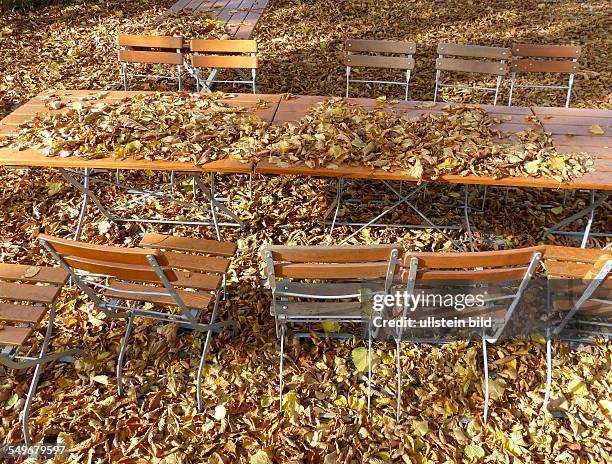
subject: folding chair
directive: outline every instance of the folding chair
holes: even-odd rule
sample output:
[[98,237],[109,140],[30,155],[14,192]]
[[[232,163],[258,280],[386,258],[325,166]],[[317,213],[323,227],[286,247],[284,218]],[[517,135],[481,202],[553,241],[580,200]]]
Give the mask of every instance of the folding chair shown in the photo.
[[[35,367],[22,413],[22,427],[25,444],[30,446],[32,441],[30,436],[28,423],[31,406],[44,365],[59,360],[73,362],[72,356],[77,355],[86,356],[85,352],[77,348],[51,354],[47,353],[52,334],[55,315],[55,305],[64,284],[69,276],[64,270],[57,268],[8,264],[0,264],[0,316],[0,365],[17,370]],[[38,348],[35,333],[37,333],[43,319],[48,312],[48,319],[44,337]]]
[[[390,291],[401,247],[397,245],[345,246],[268,246],[261,247],[260,254],[265,266],[264,270],[272,296],[270,311],[275,318],[277,336],[280,340],[279,387],[279,406],[282,413],[284,356],[284,345],[288,324],[306,324],[328,322],[360,323],[366,321],[368,317],[360,301],[365,288],[385,293]],[[372,367],[371,358],[372,333],[370,329],[368,337],[368,412],[370,409]],[[309,336],[308,331],[297,335]]]
[[[575,74],[579,70],[578,60],[581,54],[581,47],[576,46],[543,45],[521,44],[519,45],[515,44],[512,48],[511,81],[508,106],[511,106],[514,88],[531,88],[546,89],[567,90],[565,107],[568,108],[570,104],[571,92],[574,80]],[[569,78],[568,85],[564,86],[560,85],[516,85],[516,74],[545,73],[569,74]],[[570,60],[559,60],[559,58],[565,58]],[[553,58],[548,60],[544,58]]]
[[[493,105],[496,105],[502,80],[507,71],[507,66],[506,61],[510,59],[511,54],[510,49],[506,48],[485,46],[467,45],[448,43],[440,43],[437,50],[439,55],[436,61],[436,74],[435,83],[434,102],[437,101],[438,90],[440,87],[464,89],[491,91],[495,92]],[[492,75],[496,76],[496,87],[487,87],[459,85],[442,83],[441,78],[442,71],[447,71],[467,73]],[[496,61],[485,61],[481,59],[498,60]]]
[[[127,248],[89,244],[40,234],[39,239],[43,246],[61,265],[69,274],[75,284],[79,286],[102,312],[110,318],[128,318],[127,328],[120,349],[116,368],[118,395],[122,394],[122,367],[134,319],[140,317],[178,324],[183,328],[207,333],[196,377],[198,411],[202,412],[201,385],[202,368],[205,362],[212,332],[235,326],[233,321],[215,322],[221,295],[221,289],[229,262],[227,258],[235,253],[237,247],[234,243],[175,237],[156,234],[146,234],[140,243],[147,248]],[[198,322],[214,298],[214,305],[209,323]],[[156,308],[166,308],[166,310],[147,309],[144,303],[150,303]],[[179,251],[197,253],[197,255],[180,253]]]
[[[190,41],[190,48],[192,53],[191,62],[196,74],[197,91],[212,92],[211,86],[215,83],[251,84],[252,92],[256,94],[256,71],[258,67],[257,44],[256,40],[209,40],[197,39]],[[217,79],[220,69],[234,69],[244,80],[221,80]],[[212,68],[211,74],[205,80],[201,75],[200,68]],[[245,68],[251,71],[251,79],[244,72]]]
[[609,251],[556,246],[546,246],[544,265],[548,281],[548,305],[553,319],[550,330],[546,334],[547,377],[543,409],[547,408],[551,393],[553,369],[552,362],[552,340],[583,342],[591,342],[593,337],[610,338],[612,325],[612,255]]
[[[118,52],[118,58],[121,65],[123,80],[124,90],[128,90],[128,77],[147,77],[161,79],[178,80],[178,91],[182,90],[183,45],[183,38],[170,36],[153,36],[118,34],[118,44],[120,48]],[[128,73],[127,67],[129,63],[152,64],[177,66],[177,77],[173,76],[157,74],[136,74]]]
[[[492,327],[488,329],[482,328],[482,350],[485,378],[484,421],[487,421],[490,394],[487,343],[496,343],[504,334],[525,291],[538,266],[545,247],[532,247],[521,249],[485,252],[449,253],[418,253],[406,252],[402,260],[401,280],[405,285],[407,294],[416,294],[421,291],[438,294],[449,291],[446,287],[480,293],[484,305],[472,312],[461,313],[452,308],[450,314],[440,314],[440,308],[449,312],[449,308],[432,306],[411,308],[411,316],[417,318],[430,316],[447,317],[453,315],[459,317],[475,316],[483,312],[492,317]],[[403,339],[403,331],[399,330],[396,342],[396,351],[398,371],[397,398],[397,419],[400,415],[402,381],[400,363],[400,344]],[[416,342],[439,343],[436,338],[425,338],[417,334],[406,341]],[[407,308],[404,308],[403,317],[408,317]]]
[[[409,83],[411,75],[411,71],[414,69],[415,63],[412,56],[415,52],[417,45],[413,42],[407,42],[384,40],[366,40],[348,39],[346,42],[346,54],[345,58],[346,72],[346,97],[349,97],[349,87],[350,83],[372,83],[405,86],[405,100],[408,100]],[[405,70],[405,81],[367,80],[358,80],[349,78],[353,67],[398,69]],[[395,56],[369,55],[366,53],[389,54],[401,55]]]

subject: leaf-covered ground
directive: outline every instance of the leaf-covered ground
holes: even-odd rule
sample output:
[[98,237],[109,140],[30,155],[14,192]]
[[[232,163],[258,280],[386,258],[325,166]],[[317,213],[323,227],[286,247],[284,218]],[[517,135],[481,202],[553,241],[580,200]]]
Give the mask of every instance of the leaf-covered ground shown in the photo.
[[[232,206],[248,224],[246,230],[226,229],[223,238],[239,242],[240,252],[233,262],[223,316],[237,319],[243,328],[238,338],[215,337],[207,368],[204,414],[195,413],[193,376],[203,337],[146,321],[136,321],[124,373],[128,394],[117,398],[114,367],[125,322],[105,320],[77,290],[67,288],[63,293],[52,347],[81,346],[92,355],[74,366],[58,364],[44,372],[31,414],[31,431],[37,441],[68,441],[72,450],[67,462],[264,463],[315,462],[335,463],[540,462],[610,462],[611,346],[605,343],[573,350],[556,343],[552,408],[563,413],[559,419],[541,411],[545,378],[544,346],[537,342],[510,342],[489,349],[489,360],[494,373],[491,418],[482,424],[483,375],[479,344],[458,343],[441,347],[403,344],[403,408],[400,423],[395,421],[393,345],[376,344],[373,413],[365,414],[366,377],[357,367],[362,341],[290,341],[286,354],[286,416],[277,413],[278,345],[268,307],[269,297],[260,287],[256,249],[263,243],[319,244],[325,240],[324,215],[334,196],[334,182],[318,179],[256,177],[254,201],[245,199],[246,177],[223,178],[219,188],[236,200]],[[342,40],[345,35],[412,39],[420,44],[412,97],[430,100],[433,87],[432,65],[436,41],[465,39],[480,43],[510,44],[515,37],[554,42],[575,41],[584,45],[583,69],[577,80],[575,103],[581,106],[610,106],[609,25],[604,2],[374,2],[274,1],[264,14],[257,33],[262,47],[261,91],[336,94],[343,92]],[[120,88],[113,46],[113,31],[122,21],[155,16],[167,3],[108,1],[44,10],[24,18],[11,14],[0,15],[0,99],[4,113],[47,87]],[[54,171],[2,169],[0,187],[0,254],[2,262],[48,263],[34,239],[39,232],[70,236],[81,199]],[[589,199],[585,193],[571,192],[563,205],[563,193],[493,189],[483,213],[473,212],[477,249],[534,245],[545,228],[583,207]],[[21,442],[19,412],[26,394],[28,376],[0,369],[0,442]],[[410,250],[451,250],[450,242],[434,231],[370,230],[357,238],[360,243],[400,242]],[[461,221],[461,211],[447,206],[461,203],[461,189],[430,188],[417,201],[427,214],[442,222]],[[140,228],[110,224],[94,211],[82,237],[94,243],[135,244]],[[367,200],[340,212],[358,221],[382,206],[367,199],[387,200],[378,185],[351,181],[347,195]],[[178,215],[194,213],[147,202],[125,213]],[[611,230],[609,202],[597,213],[594,230]],[[178,228],[176,234],[212,237],[210,228]],[[129,175],[126,180],[141,185],[161,180],[143,173]],[[117,192],[99,190],[106,205],[126,198]],[[390,221],[418,221],[409,211],[399,210]],[[336,419],[320,419],[320,412],[335,412]],[[340,227],[333,236],[336,241],[349,233]],[[594,240],[589,244],[600,248],[606,243]],[[555,204],[555,208],[540,208],[541,203]]]

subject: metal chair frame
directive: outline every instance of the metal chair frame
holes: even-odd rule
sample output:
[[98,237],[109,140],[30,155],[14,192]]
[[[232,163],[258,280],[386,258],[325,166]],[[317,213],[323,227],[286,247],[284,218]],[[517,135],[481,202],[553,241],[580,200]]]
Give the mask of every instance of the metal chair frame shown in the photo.
[[[552,343],[553,339],[561,341],[568,341],[586,343],[593,341],[583,337],[579,339],[567,336],[563,336],[563,332],[566,327],[572,320],[577,323],[599,328],[601,330],[595,331],[591,331],[592,335],[604,337],[608,341],[612,335],[612,323],[606,322],[591,321],[587,319],[580,319],[575,317],[587,302],[595,302],[608,305],[612,313],[612,300],[598,298],[593,296],[596,292],[612,274],[612,258],[602,250],[601,265],[599,268],[599,259],[593,266],[594,275],[579,298],[577,299],[570,309],[557,325],[547,330],[546,335],[546,362],[547,368],[545,392],[542,408],[546,410],[549,402],[552,390],[553,370],[553,362]],[[549,311],[553,311],[550,295],[550,284],[552,276],[548,275],[548,295],[547,302],[549,307]],[[582,260],[577,257],[576,261]]]
[[[407,102],[409,95],[409,84],[411,76],[411,67],[406,68],[405,75],[405,81],[394,81],[376,80],[354,79],[350,79],[352,68],[348,63],[350,62],[350,58],[353,54],[353,41],[348,40],[346,44],[347,49],[346,54],[346,97],[349,98],[349,88],[351,83],[367,83],[391,85],[399,85],[405,87],[405,99]],[[412,59],[412,52],[402,52],[401,54],[403,58]],[[375,44],[376,42],[383,43],[391,41],[358,41],[361,42],[369,42],[374,45],[372,51],[379,51],[374,49],[376,48]],[[400,45],[405,45],[410,49],[412,43],[412,50],[414,48],[413,42],[404,44],[403,43],[394,41],[395,44]],[[371,50],[356,50],[367,52]]]
[[[99,274],[76,270],[57,252],[45,236],[38,238],[42,245],[49,253],[69,274],[73,283],[77,285],[107,317],[129,319],[120,348],[116,369],[118,396],[123,395],[122,373],[124,357],[126,352],[133,323],[135,317],[141,317],[169,323],[175,323],[186,329],[202,332],[206,332],[206,339],[203,347],[196,379],[196,391],[198,412],[202,411],[201,385],[203,368],[213,332],[223,331],[228,328],[236,329],[236,323],[231,320],[215,322],[221,297],[221,292],[219,288],[215,289],[214,305],[209,324],[198,322],[201,313],[199,309],[190,307],[184,302],[158,262],[155,254],[147,254],[146,258],[163,286],[159,291],[144,292],[140,291],[131,291],[114,287],[109,280],[117,278],[111,274]],[[170,314],[159,311],[140,309],[136,307],[136,303],[124,305],[120,304],[121,298],[111,298],[109,302],[101,299],[94,290],[96,288],[118,291],[125,294],[150,295],[171,298],[174,303],[169,306],[179,306],[180,314]]]
[[[178,84],[178,90],[182,91],[182,69],[185,64],[176,64],[177,75],[173,76],[161,74],[151,74],[129,73],[127,65],[128,61],[121,61],[121,51],[133,50],[134,47],[143,48],[169,50],[174,50],[177,54],[182,56],[182,48],[168,48],[157,46],[155,45],[154,41],[164,39],[164,37],[156,36],[132,36],[121,34],[118,36],[119,56],[123,81],[123,86],[126,91],[129,89],[129,77],[139,77],[152,78],[164,80],[177,80]],[[130,37],[141,39],[141,40],[149,38],[153,43],[150,45],[144,43],[134,42],[138,45],[127,45],[122,43],[122,41],[129,41]],[[170,66],[170,64],[162,62],[157,63],[149,61],[142,61],[141,64],[149,64],[166,65]],[[129,61],[132,62],[138,62],[136,61]],[[176,37],[170,37],[174,39]]]
[[[269,249],[263,247],[261,252],[267,271],[267,282],[272,294],[272,300],[270,308],[271,315],[275,317],[276,330],[280,343],[279,382],[279,409],[282,414],[283,389],[284,385],[283,377],[284,371],[284,347],[288,324],[328,322],[351,323],[365,323],[364,315],[352,316],[340,313],[327,315],[310,315],[306,314],[292,315],[286,314],[288,298],[303,298],[311,300],[320,301],[322,305],[332,300],[353,299],[360,299],[364,296],[363,292],[327,295],[314,293],[301,293],[289,291],[287,285],[291,280],[287,278],[277,281],[273,255]],[[400,247],[389,247],[389,255],[386,275],[384,279],[382,294],[388,294],[392,288],[393,279],[397,266]],[[368,326],[368,394],[367,404],[369,413],[371,408],[372,355],[371,357],[373,333],[371,326]],[[350,281],[354,282],[360,281],[365,284],[366,280],[357,278],[353,279],[343,279],[343,282]],[[297,335],[309,335],[308,331]],[[314,246],[308,248],[315,249],[322,247]]]
[[[461,57],[475,57],[486,58],[490,57],[487,50],[498,50],[494,47],[485,47],[468,45],[466,46],[451,44],[440,43],[438,46],[438,60],[446,59],[450,56]],[[438,92],[439,88],[451,88],[495,92],[493,105],[496,106],[503,77],[502,73],[497,75],[495,87],[472,86],[466,85],[447,84],[442,82],[442,69],[436,69],[434,97],[432,101],[437,102]],[[465,48],[467,50],[472,49],[477,51],[474,53],[458,51],[445,53],[445,49],[449,47],[456,47],[461,50]],[[469,72],[483,74],[492,74],[492,72],[484,71],[456,70],[448,70],[451,72]],[[510,50],[506,51],[500,48],[497,53],[493,53],[493,55],[510,57]],[[506,59],[500,59],[497,63],[500,67],[505,68],[507,63]],[[438,61],[436,61],[436,68],[438,68]],[[487,62],[491,64],[496,64],[493,62]],[[482,51],[480,54],[478,50]]]
[[[542,89],[565,90],[567,91],[565,105],[566,109],[570,107],[571,93],[575,77],[575,72],[569,72],[568,85],[520,85],[516,84],[516,78],[517,72],[512,70],[511,75],[511,83],[509,93],[508,106],[512,105],[513,92],[515,88],[522,89],[530,88],[535,89]],[[522,57],[520,49],[524,46],[518,45],[513,46],[513,63],[516,57],[519,61]],[[575,63],[574,70],[578,68],[577,63],[580,56],[580,49],[578,48],[575,52],[574,56],[570,58],[572,63]],[[536,55],[529,53],[527,56],[531,57]],[[561,55],[555,56],[551,57],[566,57]],[[543,55],[544,58],[549,55]],[[533,45],[528,47],[534,47]]]
[[[53,334],[54,323],[56,311],[56,301],[54,300],[49,306],[48,318],[47,325],[42,343],[37,356],[26,356],[19,354],[23,345],[15,346],[10,345],[0,349],[0,364],[8,368],[16,370],[22,370],[34,367],[34,372],[28,390],[22,412],[22,432],[26,446],[32,446],[32,441],[29,429],[29,417],[32,404],[44,365],[56,361],[71,362],[75,362],[74,356],[79,356],[86,357],[88,353],[78,348],[74,348],[51,354],[46,353]],[[24,322],[19,326],[26,328],[31,327],[29,324]],[[41,302],[33,305],[39,307],[45,306]]]
[[[543,253],[535,250],[525,272],[514,293],[483,299],[488,308],[492,304],[507,302],[507,308],[503,320],[495,320],[495,332],[491,335],[487,335],[484,329],[482,335],[482,346],[483,368],[485,377],[484,390],[485,395],[483,417],[484,422],[488,421],[490,393],[487,343],[495,344],[501,337],[512,317],[524,293],[540,262]],[[428,270],[419,266],[419,253],[414,254],[407,252],[403,261],[400,265],[404,270],[406,291],[409,294],[413,294],[416,284],[421,281],[417,273]],[[430,339],[422,340],[418,339],[402,340],[403,329],[399,328],[397,334],[396,345],[397,379],[397,390],[396,394],[397,408],[396,414],[399,421],[401,408],[402,377],[401,368],[401,354],[400,345],[402,341],[433,343],[441,343]],[[484,269],[480,267],[473,267],[475,282],[479,279],[478,272]],[[478,258],[478,252],[466,253],[469,257],[470,253],[476,262]],[[402,317],[406,317],[408,307],[404,307]],[[503,268],[507,266],[501,265],[497,266],[487,266]],[[453,260],[453,254],[449,254],[449,260]],[[474,284],[479,287],[486,286],[485,284]],[[407,262],[408,266],[403,265]]]

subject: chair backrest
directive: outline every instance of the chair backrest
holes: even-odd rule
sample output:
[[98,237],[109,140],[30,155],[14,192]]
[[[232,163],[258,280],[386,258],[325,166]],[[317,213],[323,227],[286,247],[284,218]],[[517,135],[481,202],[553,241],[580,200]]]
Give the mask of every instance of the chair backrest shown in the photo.
[[[406,41],[376,40],[368,40],[348,39],[345,43],[346,48],[345,65],[351,67],[365,67],[414,70],[415,62],[412,56],[415,52],[416,48],[415,42]],[[401,56],[384,56],[384,54],[403,55]],[[378,55],[371,55],[374,53]]]
[[518,249],[497,251],[456,253],[422,252],[406,252],[403,258],[402,271],[402,280],[407,280],[410,267],[416,265],[417,269],[416,279],[421,280],[492,282],[522,280],[534,261],[538,262],[540,258],[544,253],[545,246]]
[[596,263],[609,253],[603,250],[547,245],[545,252],[543,262],[548,278],[585,279],[592,278]]
[[177,277],[175,273],[170,267],[167,259],[162,251],[153,249],[135,249],[101,245],[97,245],[40,234],[38,238],[45,248],[64,266],[69,267],[68,272],[76,270],[92,274],[106,276],[123,280],[163,283],[162,279],[164,278],[171,282],[176,281]]
[[579,69],[579,65],[577,62],[581,55],[581,46],[551,45],[519,44],[514,44],[512,48],[512,55],[511,72],[516,73],[529,73],[533,72],[554,73],[576,73]]
[[[437,51],[440,56],[436,59],[436,70],[440,70],[484,74],[490,74],[500,76],[505,75],[508,68],[507,64],[501,62],[509,60],[511,56],[511,52],[509,48],[485,46],[468,45],[449,43],[439,43]],[[483,59],[497,60],[495,61],[484,61]]]
[[256,40],[215,40],[195,39],[190,41],[190,49],[192,53],[192,66],[200,68],[216,68],[239,69],[258,69],[257,44]]
[[129,63],[165,64],[178,65],[183,65],[183,38],[174,36],[155,36],[139,35],[119,34],[117,42],[120,48],[118,52],[118,58],[120,62]]
[[[279,246],[270,245],[260,248],[261,257],[266,266],[264,270],[273,293],[276,291],[276,279],[297,280],[351,281],[385,280],[385,289],[389,289],[398,268],[397,263],[401,247],[397,245],[341,246]],[[359,293],[354,293],[351,297],[357,297]],[[316,298],[321,295],[307,295]]]
[[[505,285],[496,286],[501,293],[493,292],[490,298],[483,298],[483,303],[492,302],[496,304],[502,303],[505,307],[503,318],[493,326],[493,332],[486,340],[493,342],[497,341],[503,332],[519,302],[526,287],[537,269],[539,263],[544,251],[544,247],[530,247],[521,249],[483,252],[453,253],[423,252],[406,252],[402,260],[401,281],[405,283],[407,292],[412,294],[417,284],[437,283],[451,286],[470,284],[484,285],[504,282],[518,282],[515,288],[510,288]],[[463,316],[470,316],[467,311]]]

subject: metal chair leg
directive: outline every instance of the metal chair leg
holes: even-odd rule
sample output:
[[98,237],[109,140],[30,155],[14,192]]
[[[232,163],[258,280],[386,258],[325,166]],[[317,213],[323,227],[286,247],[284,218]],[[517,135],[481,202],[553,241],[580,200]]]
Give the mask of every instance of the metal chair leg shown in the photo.
[[[212,330],[209,330],[206,335],[206,337],[203,348],[197,372],[196,389],[197,409],[200,414],[203,410],[201,390],[202,372],[206,359],[207,354],[213,334]],[[215,322],[220,301],[221,297],[221,292],[217,291],[213,310],[211,315],[210,324],[212,324]]]
[[367,405],[368,415],[371,411],[371,394],[372,372],[372,337],[371,330],[369,330],[368,343],[368,392]]
[[283,398],[283,389],[284,385],[283,381],[284,361],[284,349],[285,329],[285,323],[281,323],[279,328],[280,330],[279,336],[280,338],[280,352],[279,375],[279,412],[281,413],[283,412],[282,408]]
[[552,361],[552,341],[550,337],[547,337],[546,344],[547,373],[546,380],[546,386],[544,399],[542,407],[545,411],[547,408],[550,398],[552,386],[552,368],[553,370]]
[[117,384],[118,394],[120,397],[123,393],[122,374],[123,363],[130,334],[132,329],[133,323],[135,316],[133,312],[131,312],[128,321],[125,334],[120,348],[120,352],[118,357],[116,370]]
[[400,349],[401,341],[398,337],[396,340],[396,353],[397,375],[397,390],[396,399],[397,403],[396,414],[396,420],[399,421],[400,417],[401,404],[402,386],[402,382],[401,361],[400,356],[401,354]]
[[32,442],[31,437],[29,431],[29,414],[32,402],[35,395],[39,379],[42,372],[43,367],[42,363],[36,366],[31,383],[30,384],[28,392],[22,413],[22,429],[24,440],[26,446],[31,446]]
[[486,423],[488,419],[488,413],[490,393],[489,382],[489,371],[488,367],[487,346],[487,342],[485,337],[483,333],[482,345],[483,363],[485,378],[485,391],[484,408],[483,421]]

